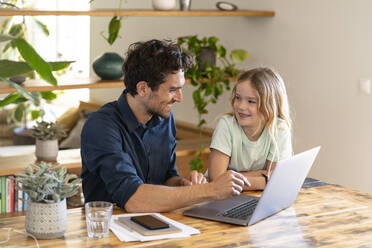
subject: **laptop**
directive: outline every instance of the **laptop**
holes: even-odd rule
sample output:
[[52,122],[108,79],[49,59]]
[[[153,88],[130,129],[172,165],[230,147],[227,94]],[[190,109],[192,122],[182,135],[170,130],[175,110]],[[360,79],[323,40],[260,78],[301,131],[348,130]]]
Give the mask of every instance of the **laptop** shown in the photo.
[[276,213],[290,206],[294,202],[309,171],[319,151],[320,147],[316,147],[296,155],[288,159],[279,161],[276,166],[261,196],[257,197],[241,194],[236,196],[232,196],[223,200],[215,200],[205,204],[197,206],[187,210],[182,213],[186,216],[194,217],[244,226],[251,225]]

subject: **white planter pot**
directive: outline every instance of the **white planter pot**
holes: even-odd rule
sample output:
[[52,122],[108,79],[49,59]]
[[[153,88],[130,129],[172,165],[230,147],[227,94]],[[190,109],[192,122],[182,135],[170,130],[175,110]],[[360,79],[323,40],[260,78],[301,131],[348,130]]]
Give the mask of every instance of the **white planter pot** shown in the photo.
[[28,201],[27,206],[25,228],[27,232],[33,235],[38,239],[53,239],[58,238],[63,236],[67,228],[67,220],[66,199],[65,199],[57,203],[39,203]]
[[44,141],[40,140],[36,140],[36,148],[35,153],[38,161],[56,161],[56,160],[58,153],[59,148],[58,145],[58,141],[57,139],[55,140],[48,140]]
[[176,6],[176,0],[152,0],[152,5],[155,10],[170,10],[175,8]]

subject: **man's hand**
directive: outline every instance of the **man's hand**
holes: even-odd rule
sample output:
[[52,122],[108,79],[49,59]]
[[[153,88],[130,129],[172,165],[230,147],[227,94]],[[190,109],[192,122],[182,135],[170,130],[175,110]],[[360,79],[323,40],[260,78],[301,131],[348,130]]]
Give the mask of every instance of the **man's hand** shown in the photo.
[[247,179],[247,178],[240,173],[230,170],[228,170],[211,183],[215,186],[214,187],[216,193],[217,199],[223,199],[228,197],[232,195],[239,195],[242,190],[243,190],[244,186],[244,185],[251,186],[250,182]]
[[208,182],[207,181],[203,174],[198,172],[195,170],[194,170],[190,172],[190,173],[186,178],[182,178],[180,183],[182,187],[183,186],[188,186],[200,184],[204,184]]

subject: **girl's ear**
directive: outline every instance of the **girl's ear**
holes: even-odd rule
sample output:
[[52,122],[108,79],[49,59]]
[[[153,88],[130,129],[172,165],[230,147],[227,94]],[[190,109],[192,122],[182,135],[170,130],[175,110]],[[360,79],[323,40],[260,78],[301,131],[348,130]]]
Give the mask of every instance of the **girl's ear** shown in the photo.
[[136,86],[137,92],[139,96],[143,96],[142,97],[147,95],[150,88],[148,87],[147,82],[143,81],[139,81],[141,82],[138,82]]

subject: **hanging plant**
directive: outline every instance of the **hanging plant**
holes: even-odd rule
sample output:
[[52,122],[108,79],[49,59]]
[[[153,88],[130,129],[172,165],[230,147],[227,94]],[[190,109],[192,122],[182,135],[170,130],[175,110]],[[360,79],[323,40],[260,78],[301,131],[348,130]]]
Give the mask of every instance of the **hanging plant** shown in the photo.
[[[207,107],[209,103],[216,103],[220,95],[222,95],[225,89],[230,90],[230,79],[237,76],[238,71],[235,67],[234,62],[241,62],[247,59],[249,55],[244,49],[238,49],[232,50],[227,56],[227,49],[220,43],[218,38],[213,36],[209,37],[204,37],[200,39],[196,36],[178,37],[178,43],[184,51],[193,56],[195,60],[195,66],[186,71],[185,76],[191,80],[191,83],[195,88],[193,92],[193,96],[194,106],[198,113],[198,124],[200,145],[195,158],[191,160],[190,164],[191,170],[201,171],[204,168],[200,158],[205,148],[202,144],[202,131],[203,127],[206,123],[204,117],[208,112]],[[217,58],[219,65],[215,63]]]

